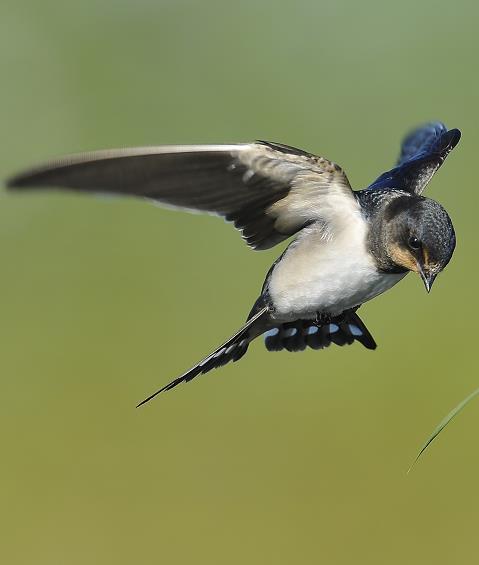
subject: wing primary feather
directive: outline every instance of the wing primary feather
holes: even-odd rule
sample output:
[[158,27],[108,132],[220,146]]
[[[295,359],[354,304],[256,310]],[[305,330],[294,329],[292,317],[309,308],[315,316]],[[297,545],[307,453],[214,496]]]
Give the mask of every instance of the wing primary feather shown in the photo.
[[345,174],[338,166],[324,158],[282,144],[263,142],[230,145],[180,146],[165,146],[101,151],[65,157],[16,175],[6,183],[10,189],[21,190],[29,188],[63,188],[91,193],[106,193],[141,197],[169,207],[191,211],[198,211],[223,216],[242,232],[246,242],[255,249],[267,249],[295,234],[310,223],[318,220],[330,226],[332,231],[342,229],[346,210],[357,211],[358,205]]
[[448,155],[458,143],[461,137],[461,132],[457,129],[448,130],[441,122],[435,122],[418,128],[408,135],[403,142],[397,166],[379,176],[367,189],[374,190],[389,188],[397,189],[420,195],[424,190],[431,179],[443,163]]
[[441,122],[431,122],[412,130],[404,139],[402,143],[400,156],[397,163],[398,166],[418,156],[419,154],[424,153],[436,142],[438,138],[448,131],[445,125]]

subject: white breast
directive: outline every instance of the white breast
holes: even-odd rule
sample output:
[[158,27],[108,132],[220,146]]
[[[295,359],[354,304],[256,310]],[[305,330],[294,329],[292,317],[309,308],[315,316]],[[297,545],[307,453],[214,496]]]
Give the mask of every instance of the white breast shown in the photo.
[[269,291],[275,310],[275,317],[286,320],[302,318],[314,318],[317,312],[334,315],[359,305],[387,290],[403,278],[404,274],[388,274],[378,273],[374,260],[367,250],[366,243],[368,224],[358,212],[349,216],[344,229],[332,236],[324,232],[317,224],[305,229],[298,239],[288,249],[273,270],[269,283]]

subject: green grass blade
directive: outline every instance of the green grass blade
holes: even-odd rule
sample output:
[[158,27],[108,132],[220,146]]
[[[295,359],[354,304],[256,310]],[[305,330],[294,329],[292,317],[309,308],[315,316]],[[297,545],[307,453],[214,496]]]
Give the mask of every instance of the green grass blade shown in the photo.
[[479,387],[469,395],[447,414],[443,420],[439,423],[421,449],[414,461],[411,465],[406,474],[408,474],[428,447],[437,437],[456,415],[474,398],[479,394]]

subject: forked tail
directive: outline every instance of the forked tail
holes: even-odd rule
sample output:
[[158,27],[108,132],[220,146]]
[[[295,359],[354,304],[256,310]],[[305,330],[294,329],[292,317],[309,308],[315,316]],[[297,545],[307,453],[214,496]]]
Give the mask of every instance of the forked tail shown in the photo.
[[347,311],[338,316],[323,320],[301,319],[291,322],[275,323],[271,317],[268,308],[260,298],[256,303],[247,322],[237,333],[194,366],[186,372],[141,402],[138,407],[144,404],[162,392],[172,389],[182,382],[187,382],[199,375],[222,366],[231,361],[238,361],[246,352],[250,342],[260,335],[264,333],[266,348],[270,351],[280,351],[285,349],[289,351],[301,351],[308,347],[315,349],[321,349],[333,344],[341,346],[351,344],[356,340],[368,349],[376,349],[376,343],[365,325],[354,310]]
[[231,361],[237,361],[246,353],[249,343],[264,332],[268,327],[267,323],[269,319],[267,307],[264,307],[248,319],[245,325],[235,334],[206,357],[190,369],[174,380],[142,401],[136,406],[139,407],[146,403],[164,391],[170,390],[183,382],[188,382],[197,376],[206,373],[212,369],[220,367]]
[[325,321],[317,321],[301,319],[291,322],[276,325],[265,333],[265,346],[270,351],[280,351],[285,349],[289,351],[301,351],[309,347],[313,349],[322,349],[334,344],[341,346],[350,345],[356,340],[368,349],[376,349],[376,344],[373,337],[355,311],[351,310]]

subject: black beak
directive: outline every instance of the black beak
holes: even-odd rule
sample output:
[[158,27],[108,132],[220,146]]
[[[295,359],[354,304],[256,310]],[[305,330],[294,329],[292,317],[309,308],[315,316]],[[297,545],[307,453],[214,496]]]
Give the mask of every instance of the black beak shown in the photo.
[[426,271],[421,268],[419,272],[424,283],[426,289],[428,293],[429,293],[436,278],[437,274],[438,273],[431,272],[427,273]]

